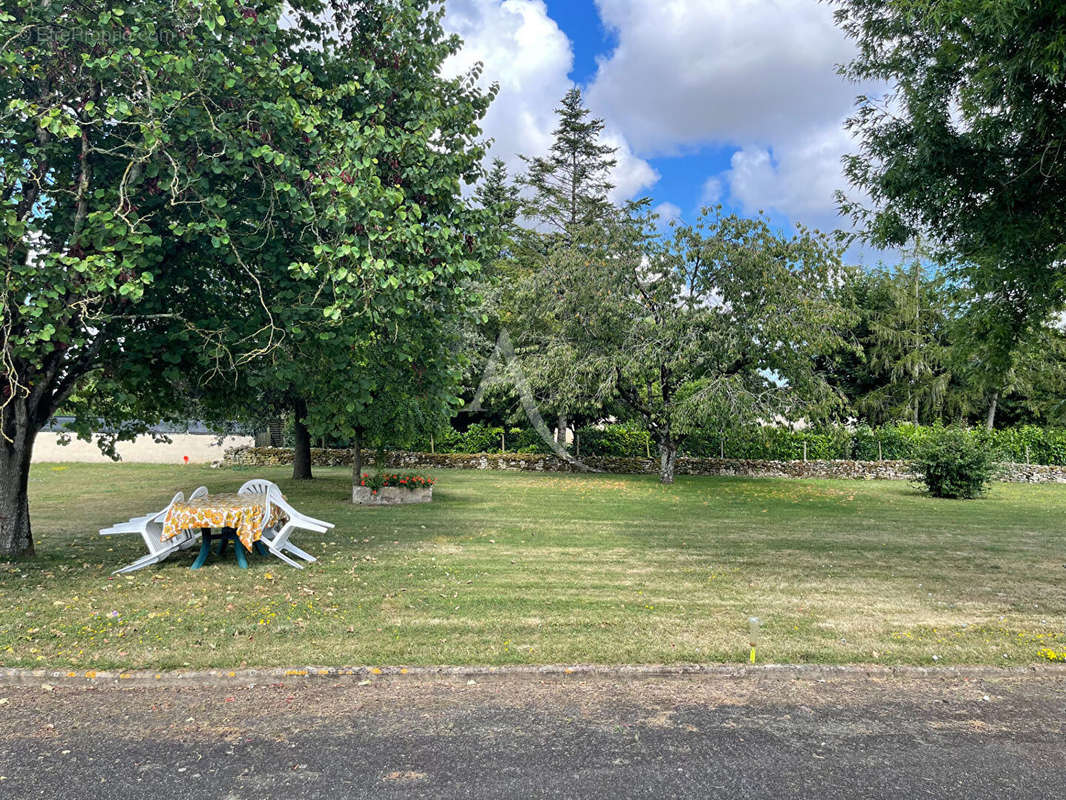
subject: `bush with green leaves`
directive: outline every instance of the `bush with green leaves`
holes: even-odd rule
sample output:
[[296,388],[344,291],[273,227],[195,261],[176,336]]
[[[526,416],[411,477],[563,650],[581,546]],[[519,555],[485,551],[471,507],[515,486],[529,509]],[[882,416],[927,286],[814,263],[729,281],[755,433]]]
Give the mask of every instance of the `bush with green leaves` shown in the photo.
[[508,429],[486,426],[480,423],[474,423],[463,433],[450,428],[438,433],[432,442],[426,437],[418,439],[414,444],[415,449],[428,451],[432,448],[439,453],[490,453],[511,452],[515,453],[548,452],[549,448],[536,431],[530,428],[513,427]]
[[[798,460],[804,457],[804,444],[808,460],[914,460],[926,445],[947,430],[943,425],[925,426],[901,422],[874,428],[864,425],[851,428],[841,425],[813,427],[801,430],[792,430],[783,426],[743,426],[724,431],[704,430],[688,434],[680,447],[681,454],[689,457],[770,460]],[[990,430],[982,428],[959,429],[961,434],[982,448],[994,461],[1066,466],[1066,428],[1027,426]],[[438,453],[501,453],[501,432],[507,452],[550,452],[549,447],[532,428],[503,428],[474,424],[463,433],[448,428],[437,435],[433,444]],[[636,423],[623,422],[599,426],[583,427],[578,430],[581,457],[646,457],[655,452],[649,432]],[[428,437],[415,442],[413,448],[428,451],[431,444]]]
[[582,456],[635,457],[647,457],[652,451],[652,442],[648,431],[638,425],[630,423],[618,423],[609,425],[581,427],[577,432],[580,442],[580,448]]
[[951,428],[939,432],[927,440],[920,448],[912,463],[914,470],[930,494],[935,497],[958,499],[972,499],[984,494],[990,484],[994,470],[993,454],[967,430]]

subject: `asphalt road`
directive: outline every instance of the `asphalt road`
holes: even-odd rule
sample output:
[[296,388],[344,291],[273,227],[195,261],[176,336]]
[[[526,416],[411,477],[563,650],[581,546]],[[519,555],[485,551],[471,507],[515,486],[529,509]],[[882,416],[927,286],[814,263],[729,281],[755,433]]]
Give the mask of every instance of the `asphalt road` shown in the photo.
[[1048,798],[1066,794],[1066,672],[906,675],[784,672],[661,678],[554,677],[422,678],[386,678],[361,686],[358,680],[308,680],[253,686],[231,684],[195,688],[88,689],[57,686],[0,686],[0,798],[33,798],[224,798],[234,800],[325,798],[781,798]]

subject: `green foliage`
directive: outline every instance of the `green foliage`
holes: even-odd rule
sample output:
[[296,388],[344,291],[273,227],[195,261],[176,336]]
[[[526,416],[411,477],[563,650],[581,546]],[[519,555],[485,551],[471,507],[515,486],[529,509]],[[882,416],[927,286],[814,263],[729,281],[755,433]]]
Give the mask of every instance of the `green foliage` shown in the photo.
[[929,424],[941,418],[951,381],[949,332],[950,299],[936,278],[928,275],[917,257],[911,264],[891,270],[873,270],[859,275],[861,304],[858,310],[863,334],[858,340],[863,356],[862,368],[871,384],[863,394],[852,397],[856,409],[863,417],[877,423],[895,419],[909,419],[915,424],[922,422]]
[[[497,208],[479,208],[462,198],[461,186],[478,178],[483,150],[478,124],[496,91],[477,88],[478,69],[451,79],[442,77],[441,63],[458,50],[459,40],[444,33],[441,23],[442,9],[425,0],[336,5],[333,30],[323,46],[299,53],[322,90],[335,98],[335,114],[347,128],[362,134],[350,143],[358,164],[341,175],[347,261],[332,285],[294,285],[284,271],[260,277],[278,304],[243,322],[249,333],[273,326],[286,333],[269,358],[250,361],[244,375],[251,392],[228,392],[217,413],[262,415],[264,402],[274,414],[306,401],[309,411],[307,424],[312,436],[351,441],[358,436],[364,445],[402,444],[443,424],[454,410],[463,357],[459,342],[464,320],[478,299],[468,288],[478,276],[479,260],[496,246]],[[274,243],[288,258],[303,243],[303,258],[312,263],[328,255],[317,241],[293,242],[287,234]],[[337,286],[356,301],[333,315],[330,305]],[[308,43],[319,44],[315,20],[304,17],[301,29]],[[370,256],[374,274],[351,258]]]
[[633,424],[620,423],[598,427],[583,427],[576,432],[580,439],[581,456],[636,457],[648,456],[653,451],[653,442],[647,430]]
[[994,470],[994,463],[989,450],[962,429],[950,428],[939,431],[921,445],[913,461],[914,468],[929,493],[935,497],[958,499],[973,499],[983,494],[988,489]]
[[829,460],[850,458],[851,434],[842,427],[794,431],[783,427],[751,425],[713,433],[702,431],[687,438],[683,450],[684,454],[703,457],[718,457],[724,452],[726,458],[780,460],[798,460],[804,458],[804,444],[808,460],[824,459]]
[[917,235],[935,244],[943,261],[959,266],[954,270],[980,309],[995,319],[988,329],[987,346],[1001,353],[1009,353],[1025,330],[1062,307],[1066,294],[1066,164],[1061,148],[1066,132],[1066,5],[1056,0],[939,0],[835,0],[837,22],[857,46],[857,55],[843,72],[858,83],[891,85],[891,100],[863,96],[849,126],[860,142],[859,151],[846,160],[845,173],[864,196],[841,204],[878,244],[903,245]]
[[835,341],[842,312],[828,291],[840,254],[827,237],[803,230],[793,235],[779,235],[764,218],[746,219],[707,208],[694,226],[677,226],[669,237],[660,237],[639,205],[628,216],[594,231],[560,258],[548,260],[540,277],[536,304],[559,323],[545,336],[552,345],[575,353],[566,383],[595,387],[601,402],[615,402],[651,434],[663,459],[663,482],[672,481],[674,457],[690,435],[700,430],[780,415],[818,415],[838,401],[814,366],[814,356]]
[[999,460],[1023,463],[1027,462],[1039,464],[1066,465],[1066,428],[1042,428],[1028,425],[1015,428],[988,430],[982,428],[972,429],[972,436]]
[[[486,426],[476,422],[462,433],[448,427],[433,438],[432,446],[435,451],[441,453],[455,453],[548,452],[549,449],[536,431],[530,428]],[[416,441],[417,448],[428,453],[431,446],[430,439],[424,435]]]
[[818,355],[817,362],[830,384],[849,401],[839,419],[858,419],[873,426],[904,419],[923,425],[957,422],[988,425],[1055,424],[1062,422],[1060,399],[1066,390],[1066,335],[1052,323],[1041,325],[1019,338],[1008,353],[995,347],[995,320],[967,297],[966,288],[935,270],[926,262],[916,259],[907,265],[849,270],[836,292],[839,302],[849,310],[849,320],[840,346]]
[[523,208],[524,216],[549,228],[549,237],[561,235],[568,243],[582,228],[599,224],[613,210],[607,196],[613,187],[609,176],[617,161],[613,156],[617,149],[601,143],[604,121],[590,117],[590,111],[584,104],[580,88],[572,88],[565,96],[556,112],[559,122],[553,133],[554,138],[548,156],[535,158],[525,158],[529,169],[519,182],[533,193]]
[[[592,118],[579,89],[569,90],[556,110],[558,124],[549,153],[544,157],[524,158],[528,168],[517,180],[518,186],[526,190],[520,213],[528,226],[515,232],[509,265],[500,265],[509,281],[502,288],[500,320],[513,334],[518,362],[542,413],[556,417],[561,427],[567,427],[572,417],[599,418],[601,409],[594,382],[578,351],[561,332],[562,321],[557,315],[556,303],[544,303],[539,290],[560,266],[584,259],[589,242],[602,242],[606,237],[606,227],[619,211],[609,201],[615,149],[601,142],[605,122]],[[567,290],[564,284],[556,284],[557,297]],[[514,375],[500,375],[513,384]]]
[[[733,459],[796,460],[803,458],[805,443],[808,460],[913,460],[928,442],[946,429],[941,426],[917,426],[910,423],[898,423],[874,428],[863,425],[853,428],[840,425],[812,427],[802,430],[760,425],[734,427],[722,431],[700,430],[688,434],[680,448],[682,455],[711,458],[722,456]],[[1043,428],[1035,426],[1020,426],[1015,428],[988,430],[982,427],[965,429],[965,435],[991,455],[995,461],[1066,466],[1066,428]],[[632,424],[613,424],[600,427],[586,427],[579,430],[582,456],[645,457],[653,443],[648,431]],[[464,452],[458,448],[447,452]]]
[[[81,419],[73,428],[84,434],[101,417],[124,438],[195,403],[210,417],[257,416],[267,407],[305,399],[311,404],[313,433],[338,433],[372,405],[381,412],[365,422],[401,435],[448,417],[456,363],[449,320],[465,306],[461,287],[477,273],[485,217],[462,199],[462,184],[477,179],[483,152],[478,124],[496,91],[477,89],[478,72],[442,79],[439,67],[461,44],[441,27],[442,8],[431,0],[369,0],[357,4],[317,0],[254,4],[145,0],[116,5],[100,0],[76,4],[13,0],[0,13],[0,233],[0,430],[0,465],[25,471],[26,460],[4,451],[30,448],[33,434],[63,403]],[[9,549],[7,522],[0,519],[0,549]],[[95,391],[73,393],[91,375]]]

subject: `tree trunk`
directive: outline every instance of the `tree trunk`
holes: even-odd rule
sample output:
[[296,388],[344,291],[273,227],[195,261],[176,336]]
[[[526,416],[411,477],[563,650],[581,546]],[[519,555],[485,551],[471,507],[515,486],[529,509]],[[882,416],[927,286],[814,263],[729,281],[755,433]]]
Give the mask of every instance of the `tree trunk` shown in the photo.
[[307,416],[307,405],[305,400],[297,399],[294,403],[294,445],[293,480],[309,480],[313,478],[311,460],[311,442],[309,433],[305,423]]
[[992,393],[986,415],[985,426],[987,430],[993,430],[998,401],[998,390]]
[[353,486],[359,486],[361,481],[363,467],[362,458],[362,441],[361,432],[356,428],[352,450],[352,474]]
[[556,442],[565,449],[567,444],[566,437],[568,425],[568,421],[565,413],[558,413],[557,421]]
[[667,438],[659,442],[660,458],[660,480],[662,484],[671,484],[674,482],[677,454],[677,445],[672,439]]
[[35,555],[31,531],[28,498],[28,479],[35,431],[26,430],[12,431],[14,443],[0,437],[0,556],[13,557]]

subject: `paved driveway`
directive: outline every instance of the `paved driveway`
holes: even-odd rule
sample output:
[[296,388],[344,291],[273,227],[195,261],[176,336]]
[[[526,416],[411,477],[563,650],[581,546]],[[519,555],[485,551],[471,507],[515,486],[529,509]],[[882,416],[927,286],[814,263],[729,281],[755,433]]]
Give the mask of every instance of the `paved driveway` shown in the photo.
[[32,686],[0,687],[0,798],[227,798],[245,800],[317,798],[832,798],[1060,798],[1066,790],[1066,672],[900,675],[782,670],[721,676],[622,679],[608,676],[445,678],[384,678],[363,686],[356,680],[308,680],[253,686],[231,684],[197,688],[94,689]]

